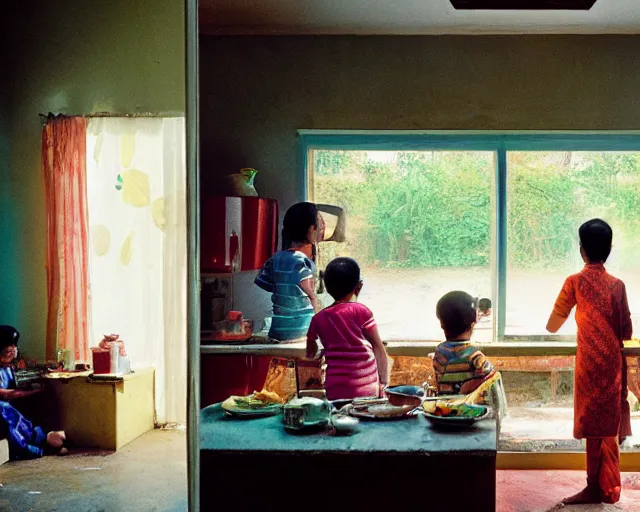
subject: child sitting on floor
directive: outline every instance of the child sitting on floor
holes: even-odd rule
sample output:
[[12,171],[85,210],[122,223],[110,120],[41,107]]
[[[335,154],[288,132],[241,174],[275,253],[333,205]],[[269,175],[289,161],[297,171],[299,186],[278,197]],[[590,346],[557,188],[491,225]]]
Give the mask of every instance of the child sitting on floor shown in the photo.
[[65,454],[68,450],[64,447],[66,439],[65,433],[61,431],[56,431],[45,434],[41,428],[33,425],[12,405],[7,401],[29,396],[36,391],[24,391],[16,389],[16,381],[12,366],[17,354],[19,335],[18,331],[12,326],[2,325],[0,329],[0,433],[9,439],[9,456],[11,460],[29,459],[42,457],[46,453],[56,453]]
[[580,250],[585,266],[580,273],[568,277],[557,299],[547,325],[547,330],[555,334],[567,319],[572,309],[576,306],[577,342],[574,391],[574,437],[578,439],[586,438],[587,466],[587,487],[579,493],[564,500],[564,504],[615,503],[620,499],[621,485],[618,442],[631,435],[630,408],[627,399],[627,375],[626,360],[622,353],[623,341],[631,339],[632,325],[625,286],[622,281],[608,274],[604,266],[612,248],[612,229],[604,220],[594,219],[585,223],[579,228]]
[[14,460],[21,460],[32,459],[54,454],[65,455],[68,451],[66,447],[66,434],[62,431],[52,431],[46,434],[40,427],[32,425],[18,410],[7,402],[0,401],[0,416],[9,444],[9,459]]
[[358,264],[352,258],[336,258],[329,263],[324,274],[324,281],[327,291],[335,301],[332,305],[319,312],[312,318],[307,337],[307,358],[316,357],[318,350],[317,340],[321,340],[326,364],[325,392],[329,400],[382,396],[389,379],[389,371],[386,350],[380,337],[372,312],[365,306],[356,302],[363,285]]
[[438,394],[445,395],[469,394],[494,374],[495,370],[490,362],[479,349],[469,342],[477,319],[476,302],[472,296],[462,291],[454,291],[446,294],[437,302],[436,313],[447,340],[437,346],[434,356],[434,368],[436,375],[436,385]]

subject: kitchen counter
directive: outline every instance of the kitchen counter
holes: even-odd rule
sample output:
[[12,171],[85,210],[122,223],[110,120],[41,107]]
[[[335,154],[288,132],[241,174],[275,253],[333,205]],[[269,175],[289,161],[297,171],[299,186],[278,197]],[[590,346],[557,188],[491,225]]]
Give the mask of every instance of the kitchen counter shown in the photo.
[[[429,505],[428,510],[458,510],[450,505],[457,503],[473,503],[475,511],[492,511],[495,506],[495,469],[497,438],[495,422],[486,421],[467,431],[452,432],[435,430],[423,416],[399,421],[361,422],[359,432],[350,436],[330,436],[324,433],[290,434],[284,430],[281,416],[260,419],[244,420],[225,417],[218,403],[202,410],[200,423],[201,507],[205,510],[221,505],[220,490],[224,489],[224,501],[239,510],[274,509],[289,503],[296,508],[324,508],[332,503],[351,503],[359,509],[366,507],[380,508],[380,493],[385,493],[384,503],[391,501],[404,505]],[[454,493],[450,493],[452,482],[462,482]],[[215,483],[215,493],[208,483]]]

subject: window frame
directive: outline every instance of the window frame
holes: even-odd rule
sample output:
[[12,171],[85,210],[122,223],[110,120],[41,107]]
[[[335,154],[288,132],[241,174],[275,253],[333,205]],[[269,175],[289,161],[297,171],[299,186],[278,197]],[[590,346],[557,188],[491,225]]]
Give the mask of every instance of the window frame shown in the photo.
[[397,151],[492,151],[495,156],[495,237],[492,248],[497,256],[492,268],[492,284],[495,290],[493,342],[529,342],[536,345],[548,345],[555,342],[575,342],[575,336],[505,335],[506,317],[507,252],[507,152],[512,151],[640,151],[640,131],[430,131],[298,130],[298,168],[304,178],[304,200],[313,200],[313,175],[311,152],[315,150]]

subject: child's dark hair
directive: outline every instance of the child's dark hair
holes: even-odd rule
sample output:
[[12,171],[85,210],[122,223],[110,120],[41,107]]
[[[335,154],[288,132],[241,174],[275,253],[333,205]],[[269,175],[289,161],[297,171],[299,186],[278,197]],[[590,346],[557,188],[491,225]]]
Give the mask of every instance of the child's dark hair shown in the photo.
[[485,313],[490,310],[492,306],[492,301],[488,298],[481,298],[478,302],[478,309],[480,312]]
[[306,202],[301,202],[292,206],[286,211],[283,222],[282,239],[282,246],[283,250],[289,249],[292,243],[299,242],[306,242],[309,228],[318,226],[318,208],[314,203]]
[[17,346],[20,336],[18,331],[14,327],[7,325],[0,325],[0,351],[2,351],[6,348],[12,346]]
[[596,263],[605,262],[610,255],[612,244],[612,230],[609,224],[603,220],[599,219],[592,219],[581,225],[579,229],[579,233],[580,243],[584,253],[589,262]]
[[453,291],[444,295],[438,302],[436,308],[436,314],[441,323],[441,325],[447,339],[455,339],[470,329],[477,319],[476,306],[476,302],[472,296],[465,292],[461,291]]
[[344,257],[340,257],[332,260],[327,266],[324,272],[324,283],[328,292],[334,300],[339,300],[344,298],[355,290],[361,280],[360,273],[360,269],[358,263],[353,259]]

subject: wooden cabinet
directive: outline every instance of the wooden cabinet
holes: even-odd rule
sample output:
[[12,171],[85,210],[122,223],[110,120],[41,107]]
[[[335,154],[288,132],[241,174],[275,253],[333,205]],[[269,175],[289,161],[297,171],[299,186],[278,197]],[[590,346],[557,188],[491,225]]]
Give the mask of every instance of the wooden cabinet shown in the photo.
[[80,446],[115,451],[154,428],[154,369],[147,369],[123,376],[119,381],[90,381],[87,374],[74,374],[65,377],[48,379],[47,386],[58,413],[57,428],[65,430],[70,440]]

